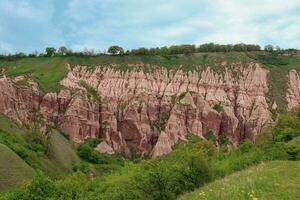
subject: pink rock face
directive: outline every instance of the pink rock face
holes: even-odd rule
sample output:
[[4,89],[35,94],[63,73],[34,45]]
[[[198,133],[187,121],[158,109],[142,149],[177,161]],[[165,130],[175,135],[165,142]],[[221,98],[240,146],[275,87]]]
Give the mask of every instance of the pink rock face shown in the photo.
[[300,78],[298,72],[295,70],[291,70],[289,73],[289,80],[288,91],[286,97],[288,104],[288,108],[290,109],[297,106],[299,104],[300,100]]
[[[58,127],[68,133],[74,141],[79,142],[90,137],[100,137],[102,141],[97,148],[101,152],[113,153],[118,152],[128,155],[148,155],[156,157],[170,152],[174,144],[180,140],[185,140],[190,133],[201,136],[212,130],[217,137],[221,134],[225,134],[233,146],[246,139],[254,140],[264,125],[271,121],[267,100],[268,85],[267,80],[268,70],[261,68],[258,64],[252,63],[245,65],[234,63],[229,66],[223,66],[223,73],[217,73],[209,68],[192,71],[186,73],[180,70],[170,70],[157,66],[151,66],[152,71],[145,73],[136,69],[150,66],[142,65],[132,65],[132,70],[125,72],[116,71],[113,66],[98,66],[93,71],[83,66],[77,66],[70,70],[68,74],[60,83],[66,88],[58,93],[41,94],[34,86],[19,87],[13,81],[5,77],[0,79],[0,112],[21,123],[31,124],[36,123],[44,128],[49,125]],[[290,71],[290,86],[288,100],[291,108],[300,101],[299,78],[297,72]],[[99,102],[83,88],[79,81],[84,81],[96,90],[101,101]],[[223,108],[220,112],[213,109],[214,104],[221,104]]]

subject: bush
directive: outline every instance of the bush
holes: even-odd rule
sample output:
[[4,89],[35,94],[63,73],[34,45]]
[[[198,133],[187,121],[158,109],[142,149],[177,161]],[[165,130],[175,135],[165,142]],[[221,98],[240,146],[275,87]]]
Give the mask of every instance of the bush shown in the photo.
[[289,157],[289,160],[300,160],[300,145],[298,144],[299,145],[295,144],[287,144],[286,147],[286,151]]
[[215,142],[216,141],[216,137],[213,131],[211,130],[210,130],[204,135],[205,136],[203,137],[209,141]]
[[82,143],[78,146],[77,151],[78,155],[83,159],[89,162],[96,164],[105,164],[124,165],[125,160],[124,160],[122,156],[118,155],[115,154],[111,155],[104,153],[100,153],[94,149],[100,143],[100,139],[94,138],[90,138],[88,139],[87,139]]
[[193,155],[184,159],[184,161],[180,167],[179,166],[178,173],[176,183],[178,183],[181,189],[181,191],[177,191],[177,193],[181,193],[185,191],[190,191],[194,189],[203,185],[208,182],[212,179],[212,174],[209,167],[208,161],[206,160],[201,156],[193,156]]
[[89,181],[86,175],[82,173],[78,172],[71,175],[70,175],[64,179],[57,182],[56,184],[58,196],[57,200],[76,200],[83,199],[81,200],[87,199],[88,188],[88,181]]
[[33,130],[26,134],[26,141],[29,143],[28,148],[36,152],[43,153],[41,154],[46,154],[48,149],[48,141],[47,136],[40,132],[36,130]]
[[219,140],[218,140],[220,145],[222,146],[227,145],[229,144],[229,140],[227,136],[223,133],[222,132],[219,136]]
[[289,160],[300,160],[300,147],[296,145],[292,144],[288,144],[290,145],[287,145],[287,149],[286,152],[287,152],[289,156]]
[[24,188],[23,188],[15,193],[10,193],[12,194],[8,196],[8,200],[47,200],[54,199],[54,198],[57,194],[57,190],[53,181],[51,180],[41,172],[37,172],[37,173],[31,182]]
[[213,109],[217,111],[218,112],[224,111],[223,110],[223,106],[219,103],[220,104],[215,104],[213,105]]
[[254,144],[253,143],[249,141],[247,141],[243,142],[241,145],[240,143],[239,149],[242,153],[246,153],[250,151],[254,148]]

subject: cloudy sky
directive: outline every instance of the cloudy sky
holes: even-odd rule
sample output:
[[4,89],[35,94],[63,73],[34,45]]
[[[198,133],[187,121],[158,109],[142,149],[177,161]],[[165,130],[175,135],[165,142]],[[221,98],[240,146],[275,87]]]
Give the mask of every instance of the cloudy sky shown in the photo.
[[152,47],[188,43],[199,44],[207,42],[224,43],[255,43],[263,45],[271,43],[285,48],[289,47],[300,48],[300,0],[175,0],[57,0],[0,0],[0,53],[21,51],[30,52],[37,50],[41,51],[48,46],[58,47],[63,45],[76,50],[81,50],[85,48],[93,48],[100,51],[107,49],[111,44],[118,44],[127,49],[141,47]]

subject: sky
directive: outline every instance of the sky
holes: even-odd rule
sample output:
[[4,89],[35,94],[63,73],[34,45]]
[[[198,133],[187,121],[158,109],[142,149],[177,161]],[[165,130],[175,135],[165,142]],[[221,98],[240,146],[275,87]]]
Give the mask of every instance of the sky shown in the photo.
[[148,47],[167,46],[175,44],[199,44],[211,42],[223,44],[242,43],[254,43],[263,46],[267,44],[279,45],[284,48],[300,48],[300,0],[84,0],[0,0],[0,53],[5,53],[42,51],[47,47],[51,46],[55,47],[66,46],[74,50],[93,49],[103,52],[111,45],[119,45],[127,49],[142,47]]

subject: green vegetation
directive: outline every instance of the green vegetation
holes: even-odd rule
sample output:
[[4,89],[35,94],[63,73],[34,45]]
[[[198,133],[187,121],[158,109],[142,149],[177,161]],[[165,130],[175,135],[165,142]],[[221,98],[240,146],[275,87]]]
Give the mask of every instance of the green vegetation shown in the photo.
[[116,165],[123,166],[125,162],[125,161],[122,156],[116,155],[109,155],[105,153],[100,153],[97,151],[95,149],[100,142],[100,140],[98,139],[88,138],[90,139],[87,139],[78,146],[77,151],[79,156],[84,160],[94,164],[101,164]]
[[[101,141],[94,139],[89,139],[78,146],[78,153],[84,161],[73,167],[77,172],[56,180],[50,180],[44,175],[39,173],[31,182],[15,191],[3,194],[3,199],[26,199],[28,194],[42,195],[42,199],[71,199],[102,200],[127,199],[164,200],[175,199],[181,195],[199,188],[197,192],[189,194],[181,198],[195,198],[208,197],[212,199],[227,199],[229,195],[230,199],[240,199],[241,195],[246,199],[250,197],[260,198],[271,197],[283,199],[293,199],[299,189],[298,183],[299,179],[295,174],[300,168],[295,168],[298,164],[300,158],[299,154],[300,134],[299,136],[300,109],[296,109],[291,112],[279,116],[278,123],[274,128],[262,132],[257,144],[247,141],[243,142],[238,148],[229,151],[225,148],[220,148],[229,142],[225,134],[212,138],[203,139],[191,135],[187,141],[182,141],[175,145],[173,151],[169,154],[156,159],[146,159],[134,162],[121,159],[118,155],[112,156],[98,153],[94,149]],[[283,186],[276,192],[271,192],[276,182]],[[222,186],[232,193],[229,194],[222,190]],[[94,178],[90,179],[81,172],[86,173]],[[216,141],[220,144],[219,148],[214,145]],[[214,135],[212,131],[205,135]],[[44,181],[43,185],[35,184]],[[289,195],[283,192],[288,189]],[[242,177],[236,181],[236,176]],[[44,193],[35,193],[40,190]],[[213,192],[217,187],[218,191]],[[48,194],[48,190],[53,191]]]
[[0,143],[0,191],[4,191],[9,189],[13,187],[21,186],[25,182],[30,180],[34,175],[34,170],[23,160],[13,151],[7,147],[7,146]]

